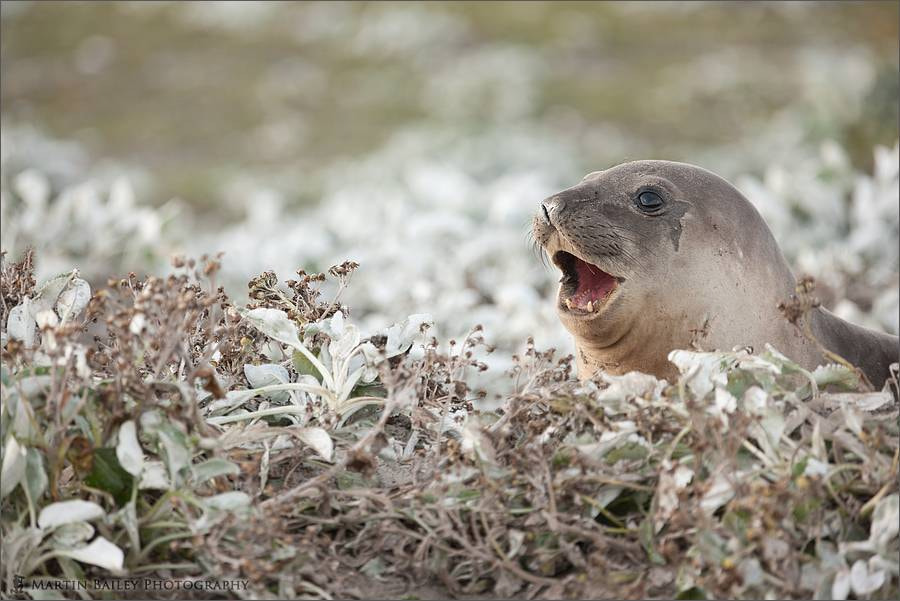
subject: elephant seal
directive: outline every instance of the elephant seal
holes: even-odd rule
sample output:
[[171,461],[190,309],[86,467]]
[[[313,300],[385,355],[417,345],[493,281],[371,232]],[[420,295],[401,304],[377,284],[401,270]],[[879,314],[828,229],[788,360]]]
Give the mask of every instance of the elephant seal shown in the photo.
[[[563,274],[558,296],[558,310],[562,323],[575,339],[579,378],[590,378],[599,368],[615,375],[637,370],[673,381],[678,372],[667,357],[671,350],[690,348],[699,332],[703,348],[726,350],[745,345],[761,351],[767,342],[808,370],[826,362],[821,348],[783,317],[777,306],[795,293],[796,281],[773,235],[756,209],[739,191],[719,176],[697,166],[669,161],[644,160],[626,163],[587,175],[581,183],[545,199],[533,223],[533,237]],[[889,376],[889,365],[899,360],[898,338],[846,322],[821,307],[814,307],[802,317],[820,344],[858,367],[878,389]]]

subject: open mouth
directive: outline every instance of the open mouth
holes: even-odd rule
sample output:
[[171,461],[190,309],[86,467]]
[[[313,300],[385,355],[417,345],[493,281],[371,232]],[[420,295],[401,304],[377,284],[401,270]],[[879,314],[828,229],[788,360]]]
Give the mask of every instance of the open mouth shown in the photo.
[[553,255],[552,260],[562,271],[560,295],[560,307],[567,309],[572,313],[590,314],[599,312],[619,285],[623,280],[607,273],[598,267],[581,259],[570,253],[563,251],[558,251]]

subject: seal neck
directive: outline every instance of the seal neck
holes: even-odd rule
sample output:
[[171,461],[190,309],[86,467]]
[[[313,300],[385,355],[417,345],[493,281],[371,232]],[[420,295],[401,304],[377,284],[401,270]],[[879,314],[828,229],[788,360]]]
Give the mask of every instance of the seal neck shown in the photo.
[[623,334],[617,341],[611,344],[602,345],[582,340],[576,340],[576,360],[579,380],[590,379],[599,369],[613,375],[621,375],[633,371],[649,373],[672,380],[677,374],[676,368],[668,361],[667,353],[659,353],[660,348],[676,348],[687,347],[690,341],[688,340],[679,345],[677,341],[672,341],[667,345],[659,346],[657,340],[648,345],[646,335],[636,332],[632,329]]

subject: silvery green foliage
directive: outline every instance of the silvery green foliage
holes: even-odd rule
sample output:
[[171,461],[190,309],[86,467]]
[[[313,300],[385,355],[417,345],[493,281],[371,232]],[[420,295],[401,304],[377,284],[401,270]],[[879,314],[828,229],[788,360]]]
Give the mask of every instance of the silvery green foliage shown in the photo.
[[127,420],[120,425],[118,436],[118,442],[116,448],[116,454],[120,464],[123,468],[133,476],[140,478],[144,470],[144,454],[137,437],[136,430],[136,426],[134,420]]
[[[886,454],[877,455],[864,442],[873,430],[863,425],[868,413],[895,404],[889,390],[876,393],[817,394],[810,402],[829,408],[820,415],[810,411],[803,397],[802,377],[810,377],[809,387],[815,388],[815,379],[770,346],[757,356],[741,351],[722,353],[675,351],[669,356],[681,372],[675,386],[686,391],[691,408],[680,395],[662,394],[665,384],[647,375],[603,376],[608,386],[600,391],[592,381],[581,385],[614,420],[596,442],[576,445],[578,451],[595,460],[619,448],[642,446],[650,455],[660,450],[634,434],[636,420],[654,406],[666,412],[682,431],[677,438],[687,435],[697,426],[690,409],[699,409],[720,419],[723,433],[740,414],[754,417],[743,447],[751,456],[737,470],[717,451],[702,459],[688,453],[677,460],[671,458],[673,446],[663,445],[667,451],[659,465],[652,514],[653,533],[658,536],[681,505],[689,487],[700,496],[699,507],[711,520],[702,527],[714,526],[686,554],[703,559],[702,563],[684,563],[678,576],[679,591],[688,590],[699,581],[703,564],[715,569],[741,556],[736,567],[742,574],[741,597],[778,598],[777,588],[767,579],[765,566],[755,557],[761,549],[740,530],[732,530],[727,519],[713,518],[714,513],[741,494],[753,494],[754,482],[793,482],[805,487],[804,478],[826,483],[850,465],[831,458],[825,440],[846,450],[842,460],[874,470],[890,482],[891,460]],[[817,526],[820,539],[812,552],[801,554],[799,587],[814,598],[847,599],[851,594],[861,598],[892,590],[900,574],[897,558],[900,547],[900,497],[886,488],[870,498],[863,498],[863,511],[871,511],[871,526],[866,540],[846,541],[832,519]],[[768,562],[784,558],[792,551],[778,533],[809,527],[793,512],[760,539],[762,556]],[[607,503],[621,493],[621,487],[610,486]],[[884,426],[896,434],[896,419],[888,416]]]
[[[79,269],[74,269],[51,278],[43,283],[35,292],[33,297],[27,297],[18,305],[10,309],[7,319],[7,336],[20,341],[28,348],[33,348],[38,341],[37,331],[45,326],[54,327],[76,319],[87,307],[91,297],[91,288],[87,281],[79,277]],[[51,333],[43,343],[54,344]]]
[[[17,254],[30,245],[42,257],[36,273],[40,279],[78,263],[88,279],[103,277],[114,271],[158,267],[159,259],[165,257],[167,244],[173,241],[162,233],[179,211],[178,203],[171,202],[157,209],[139,204],[127,173],[123,170],[113,180],[91,179],[57,189],[46,173],[44,164],[19,171],[10,171],[4,161],[0,189],[0,212],[3,249]],[[15,146],[19,139],[17,135],[4,136],[4,142]]]
[[[87,542],[93,535],[95,531],[90,522],[107,518],[107,512],[99,505],[93,502],[76,499],[52,503],[43,507],[37,519],[37,524],[25,529],[17,525],[7,536],[14,540],[4,542],[4,551],[17,550],[24,554],[15,560],[20,561],[26,557],[24,553],[31,551],[44,552],[44,561],[57,557],[68,557],[84,563],[100,567],[115,573],[119,572],[123,569],[124,553],[120,547],[102,536],[98,536]],[[20,565],[20,573],[27,573],[26,563]]]
[[[22,517],[29,519],[30,527],[15,525],[9,532],[12,543],[4,542],[4,553],[33,552],[47,560],[57,557],[71,559],[116,573],[124,568],[125,555],[120,543],[96,535],[90,522],[122,523],[134,548],[138,546],[140,536],[134,517],[134,498],[116,515],[109,515],[97,502],[73,499],[40,506],[40,500],[48,486],[48,471],[35,443],[48,435],[40,429],[32,402],[40,396],[50,394],[57,366],[70,366],[69,375],[88,387],[97,383],[86,362],[86,347],[76,340],[58,341],[55,329],[70,322],[81,323],[91,297],[90,286],[76,269],[51,277],[36,287],[33,294],[9,311],[3,342],[14,338],[33,351],[32,362],[25,369],[4,365],[2,371],[2,467],[0,471],[0,496],[6,500],[20,487],[29,509]],[[115,455],[123,470],[133,477],[134,494],[141,489],[172,490],[190,481],[236,472],[237,466],[223,459],[212,459],[197,465],[191,465],[197,441],[189,439],[175,422],[154,410],[141,415],[139,428],[134,420],[125,420],[118,428]],[[195,527],[201,530],[210,526],[241,504],[231,497],[210,502],[209,511]],[[72,420],[84,419],[81,415],[63,411],[59,419]],[[18,565],[21,574],[28,574],[35,567],[27,563]],[[77,408],[77,401],[68,406]]]
[[[604,375],[585,383],[533,374],[510,402],[525,405],[501,415],[478,412],[424,427],[458,438],[460,452],[472,459],[448,464],[448,472],[422,485],[451,484],[439,495],[405,495],[395,498],[402,519],[435,503],[477,508],[468,481],[482,469],[505,495],[524,484],[507,455],[544,448],[549,486],[586,482],[584,464],[600,476],[590,497],[555,493],[559,508],[579,497],[566,519],[587,517],[572,534],[601,527],[597,519],[628,507],[630,515],[604,536],[628,536],[646,548],[648,560],[636,560],[639,571],[655,563],[678,593],[718,586],[715,576],[733,568],[743,577],[728,589],[734,597],[775,598],[784,593],[785,573],[797,575],[793,590],[814,598],[883,597],[897,589],[898,497],[889,486],[894,480],[893,450],[885,441],[896,439],[896,417],[880,415],[894,403],[889,392],[822,393],[819,387],[849,385],[851,371],[837,365],[806,372],[773,347],[757,353],[673,351],[670,356],[681,376],[671,384],[646,374]],[[115,510],[104,496],[49,502],[42,494],[48,476],[28,445],[43,434],[30,402],[46,385],[45,376],[3,370],[2,475],[4,501],[19,504],[18,518],[4,523],[3,551],[20,573],[32,574],[41,566],[29,564],[27,558],[72,560],[113,574],[146,566],[145,550],[172,537],[201,536],[236,516],[240,524],[256,512],[254,494],[267,486],[272,452],[307,447],[316,453],[315,466],[346,467],[348,432],[335,417],[347,416],[364,400],[403,410],[416,399],[366,397],[356,389],[371,368],[384,374],[398,354],[414,354],[433,319],[419,313],[369,335],[341,310],[315,323],[299,323],[278,309],[240,309],[243,319],[266,339],[257,341],[270,362],[243,368],[251,389],[232,390],[204,407],[216,434],[189,434],[184,422],[164,409],[143,407],[114,427],[112,442],[120,466],[131,476],[130,493]],[[82,314],[82,287],[73,271],[43,283],[30,300],[43,308],[34,319],[47,327],[36,334],[36,346],[48,343],[51,325]],[[142,528],[137,501],[144,495],[189,499],[191,511],[163,530]],[[540,518],[503,531],[520,516],[494,514],[497,531],[509,536],[509,548],[531,558],[545,536],[526,536],[557,521]],[[526,436],[524,447],[501,448],[504,416],[526,416],[526,409],[557,416]],[[215,450],[259,457],[259,488],[226,490],[228,482],[244,473],[235,462],[205,452]],[[407,461],[423,438],[413,434],[404,446],[391,433],[377,459],[383,468]],[[677,535],[687,551],[664,559],[654,547]],[[775,508],[754,511],[755,503],[784,503],[781,493],[790,497],[788,510],[777,520],[768,520]],[[297,417],[289,428],[266,419]],[[199,489],[215,477],[226,489]],[[824,517],[807,511],[806,501],[816,502]],[[843,486],[849,470],[855,486]],[[850,500],[857,512],[841,512]],[[78,382],[91,383],[89,372]],[[289,392],[287,399],[270,393]]]
[[74,522],[89,521],[104,516],[105,512],[97,503],[79,500],[72,500],[54,503],[43,508],[38,518],[38,526],[43,529],[49,530],[59,526]]
[[[280,364],[244,365],[244,371],[251,388],[227,392],[224,399],[214,401],[205,408],[209,423],[219,426],[276,417],[284,417],[301,427],[295,431],[295,436],[329,462],[332,458],[334,445],[330,435],[321,426],[344,421],[364,406],[383,404],[384,399],[356,393],[357,385],[372,382],[381,363],[410,349],[432,323],[429,315],[416,314],[375,334],[385,339],[384,348],[377,348],[370,340],[362,341],[358,327],[345,318],[340,310],[327,319],[300,327],[282,311],[269,308],[256,308],[251,310],[241,309],[241,314],[249,323],[276,343],[284,345],[289,352],[279,349],[276,354],[286,357],[285,364],[293,364],[296,380],[290,381],[291,376],[286,368]],[[308,340],[315,334],[324,334],[329,340],[315,354],[301,338]],[[268,397],[273,404],[262,404],[253,411],[245,405],[257,397]]]
[[4,497],[12,491],[22,480],[25,473],[26,461],[26,448],[20,445],[16,439],[16,437],[11,435],[6,440],[3,454],[2,469],[0,475],[0,498]]

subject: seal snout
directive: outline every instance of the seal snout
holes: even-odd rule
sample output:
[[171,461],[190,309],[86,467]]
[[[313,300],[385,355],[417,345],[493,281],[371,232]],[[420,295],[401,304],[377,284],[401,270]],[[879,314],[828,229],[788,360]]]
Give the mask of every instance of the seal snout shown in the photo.
[[548,211],[547,205],[546,203],[542,203],[542,207],[543,217],[546,223],[551,223],[549,209]]
[[564,199],[558,194],[541,201],[542,216],[545,223],[549,225],[554,225],[554,218],[558,218],[558,214],[564,209]]

